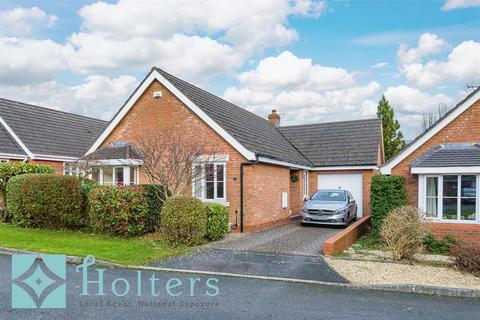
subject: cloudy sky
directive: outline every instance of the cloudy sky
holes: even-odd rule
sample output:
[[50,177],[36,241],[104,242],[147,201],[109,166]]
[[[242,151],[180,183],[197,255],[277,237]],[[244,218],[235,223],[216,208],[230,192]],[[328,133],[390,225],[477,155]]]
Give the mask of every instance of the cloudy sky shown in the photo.
[[1,0],[0,5],[0,97],[8,98],[109,120],[153,65],[157,66],[262,116],[266,116],[273,107],[280,111],[283,125],[374,117],[378,99],[385,93],[394,108],[407,138],[411,139],[418,133],[423,113],[437,109],[439,105],[452,106],[468,92],[466,85],[480,85],[480,0],[405,1],[355,0],[304,0],[156,1],[134,0],[112,1],[21,1]]

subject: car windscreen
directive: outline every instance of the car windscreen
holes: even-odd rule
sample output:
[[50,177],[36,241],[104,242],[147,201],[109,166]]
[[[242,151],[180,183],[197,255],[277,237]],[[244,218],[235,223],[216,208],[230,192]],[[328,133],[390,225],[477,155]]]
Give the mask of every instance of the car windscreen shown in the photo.
[[346,196],[344,191],[317,191],[311,198],[311,200],[328,201],[346,201]]

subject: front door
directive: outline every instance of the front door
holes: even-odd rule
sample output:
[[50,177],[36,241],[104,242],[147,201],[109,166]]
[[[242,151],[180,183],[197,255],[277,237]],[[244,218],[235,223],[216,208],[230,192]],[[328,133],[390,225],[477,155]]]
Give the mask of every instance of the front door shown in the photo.
[[114,170],[115,186],[123,186],[124,184],[124,168],[122,167],[115,167]]

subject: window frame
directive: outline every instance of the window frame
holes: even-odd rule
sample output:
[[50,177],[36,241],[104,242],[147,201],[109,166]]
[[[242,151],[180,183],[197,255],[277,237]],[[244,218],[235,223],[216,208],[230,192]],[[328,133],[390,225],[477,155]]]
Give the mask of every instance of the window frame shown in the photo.
[[[196,170],[196,167],[201,166],[201,172],[199,180],[192,181],[192,196],[197,198],[204,202],[214,202],[223,204],[228,206],[227,197],[227,178],[226,173],[227,161],[213,161],[208,163],[201,162],[197,162],[192,164],[192,171]],[[205,165],[213,165],[214,183],[213,187],[214,189],[214,199],[206,199],[206,178]],[[219,166],[223,166],[223,180],[219,181],[217,177],[218,173],[217,168]],[[218,197],[218,182],[223,182],[223,197]],[[197,196],[197,190],[196,184],[200,182],[200,196]]]
[[[444,174],[435,174],[419,175],[418,186],[419,184],[418,193],[419,200],[418,204],[421,211],[426,212],[427,196],[427,177],[436,177],[438,182],[437,189],[437,216],[426,216],[427,219],[430,219],[436,222],[470,224],[476,224],[480,223],[480,189],[479,191],[480,183],[480,174],[474,173],[462,173],[460,174],[450,173]],[[461,188],[462,176],[475,176],[476,180],[475,187],[476,187],[475,204],[475,219],[471,220],[461,220],[461,198],[474,198],[472,197],[461,197]],[[443,219],[443,201],[444,197],[443,192],[443,176],[457,176],[457,215],[456,219]]]
[[303,172],[303,189],[304,201],[306,198],[307,200],[309,196],[308,187],[308,172],[309,171],[305,170]]

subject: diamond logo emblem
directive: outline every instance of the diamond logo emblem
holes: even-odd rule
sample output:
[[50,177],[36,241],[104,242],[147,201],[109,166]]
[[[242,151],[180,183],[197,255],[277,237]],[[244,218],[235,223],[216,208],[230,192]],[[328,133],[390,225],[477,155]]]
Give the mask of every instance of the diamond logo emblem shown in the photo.
[[12,308],[39,308],[43,309],[50,308],[66,308],[66,260],[64,255],[42,255],[38,257],[35,255],[12,255]]

